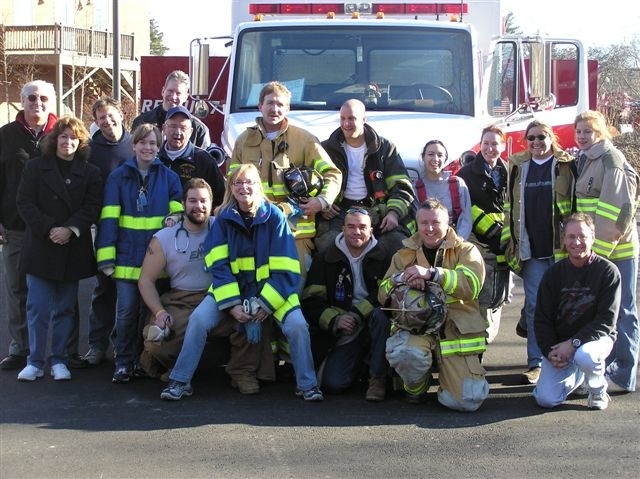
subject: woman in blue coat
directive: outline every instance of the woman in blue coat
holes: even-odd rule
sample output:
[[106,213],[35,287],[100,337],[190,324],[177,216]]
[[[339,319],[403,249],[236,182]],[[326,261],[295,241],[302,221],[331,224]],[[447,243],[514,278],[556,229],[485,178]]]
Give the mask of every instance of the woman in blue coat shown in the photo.
[[142,124],[134,131],[132,143],[135,155],[113,171],[106,180],[104,199],[96,244],[98,267],[103,273],[113,278],[116,283],[117,297],[115,334],[113,342],[115,357],[115,371],[112,379],[113,383],[127,383],[132,376],[138,353],[137,349],[140,332],[139,322],[141,302],[137,284],[146,249],[154,233],[161,229],[164,218],[168,215],[182,211],[181,197],[182,189],[178,175],[162,164],[157,156],[161,142],[161,135],[157,128],[149,124]]
[[17,194],[17,208],[27,227],[19,267],[27,274],[27,319],[30,351],[26,367],[18,374],[18,380],[31,381],[43,376],[49,321],[52,323],[51,374],[55,380],[69,380],[71,375],[67,367],[66,345],[73,329],[75,309],[79,280],[95,275],[96,267],[90,228],[97,220],[100,211],[102,194],[100,170],[87,162],[89,156],[88,133],[81,121],[66,116],[57,121],[43,146],[43,155],[26,163]]

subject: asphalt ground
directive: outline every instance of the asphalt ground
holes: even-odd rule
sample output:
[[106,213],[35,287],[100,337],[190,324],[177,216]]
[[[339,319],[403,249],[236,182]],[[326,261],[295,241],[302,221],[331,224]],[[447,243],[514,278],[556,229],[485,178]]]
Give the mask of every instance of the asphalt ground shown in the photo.
[[[519,375],[526,367],[526,342],[515,335],[515,325],[523,299],[521,286],[516,286],[513,302],[504,308],[500,333],[483,358],[492,392],[477,413],[454,413],[437,404],[434,385],[425,404],[408,405],[400,393],[392,393],[384,403],[371,403],[364,401],[365,384],[359,384],[343,396],[328,395],[323,403],[306,403],[295,396],[293,382],[264,383],[258,396],[243,396],[233,389],[221,368],[202,364],[193,381],[194,395],[174,403],[158,399],[164,384],[156,380],[138,379],[127,385],[112,385],[113,364],[106,363],[94,369],[72,370],[73,380],[55,383],[49,375],[31,384],[16,381],[17,371],[0,371],[0,479],[25,478],[391,478],[399,477],[512,478],[578,478],[593,477],[640,478],[640,393],[615,395],[606,411],[588,411],[585,398],[572,398],[564,405],[548,412],[536,406],[531,396],[532,386],[521,385]],[[81,282],[80,306],[82,311],[81,352],[86,351],[87,316],[92,280]],[[4,356],[9,348],[6,317],[0,317],[0,353]],[[4,284],[0,284],[1,302],[5,301]]]

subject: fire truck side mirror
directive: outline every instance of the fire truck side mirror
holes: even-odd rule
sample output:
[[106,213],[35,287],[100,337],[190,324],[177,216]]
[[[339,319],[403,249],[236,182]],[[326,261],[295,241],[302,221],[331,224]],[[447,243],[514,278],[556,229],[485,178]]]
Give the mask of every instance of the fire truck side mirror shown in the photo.
[[202,96],[208,97],[209,91],[209,43],[202,43],[197,39],[191,41],[190,56],[190,89],[191,95],[195,97]]

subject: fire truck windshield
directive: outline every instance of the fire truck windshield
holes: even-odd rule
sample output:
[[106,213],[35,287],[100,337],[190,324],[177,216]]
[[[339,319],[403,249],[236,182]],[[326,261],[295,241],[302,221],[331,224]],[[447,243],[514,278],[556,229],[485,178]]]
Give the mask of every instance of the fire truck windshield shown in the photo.
[[231,112],[256,109],[260,90],[265,83],[274,80],[284,83],[292,93],[291,110],[337,110],[346,99],[355,98],[364,101],[369,110],[398,110],[474,116],[473,62],[471,37],[468,31],[460,29],[380,25],[375,28],[340,24],[329,27],[314,27],[250,28],[240,32],[237,46],[231,104]]

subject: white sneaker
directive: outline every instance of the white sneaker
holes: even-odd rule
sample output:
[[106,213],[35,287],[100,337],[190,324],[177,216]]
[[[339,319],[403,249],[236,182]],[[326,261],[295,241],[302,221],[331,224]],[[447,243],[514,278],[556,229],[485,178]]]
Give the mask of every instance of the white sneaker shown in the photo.
[[18,374],[17,379],[20,381],[33,381],[38,378],[43,376],[43,370],[36,367],[32,365],[28,365]]
[[54,364],[51,368],[51,375],[55,381],[65,380],[71,380],[71,374],[67,367],[63,363]]
[[590,392],[588,398],[587,405],[589,409],[602,410],[606,409],[609,404],[610,398],[606,391],[602,391],[601,393],[597,394]]
[[609,377],[606,377],[607,385],[607,390],[608,392],[617,393],[629,393],[630,391],[620,386],[616,383],[612,381]]

